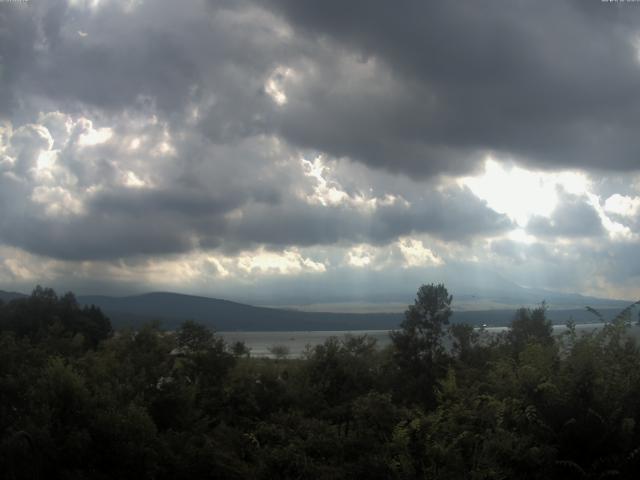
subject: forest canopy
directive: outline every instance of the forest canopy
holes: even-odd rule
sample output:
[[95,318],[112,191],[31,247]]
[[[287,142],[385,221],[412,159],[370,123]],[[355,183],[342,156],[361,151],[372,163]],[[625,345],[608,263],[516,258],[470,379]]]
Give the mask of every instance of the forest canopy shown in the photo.
[[303,358],[291,358],[285,350],[274,349],[274,358],[253,358],[243,343],[229,345],[213,330],[189,320],[174,332],[163,331],[157,323],[115,332],[100,309],[80,306],[72,293],[59,296],[51,289],[37,287],[29,297],[0,304],[0,469],[8,479],[146,478],[150,479],[237,478],[389,479],[526,478],[635,478],[640,465],[640,349],[628,333],[632,309],[626,309],[600,329],[579,335],[572,324],[562,335],[554,335],[544,305],[516,310],[510,329],[499,335],[450,322],[452,299],[444,285],[422,285],[398,330],[391,333],[392,344],[382,349],[368,335],[335,337],[307,350]]

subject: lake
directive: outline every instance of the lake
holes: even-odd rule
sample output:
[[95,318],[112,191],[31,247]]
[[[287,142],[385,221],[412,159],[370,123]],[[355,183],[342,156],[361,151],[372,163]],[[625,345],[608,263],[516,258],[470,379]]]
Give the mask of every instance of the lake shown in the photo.
[[242,341],[250,348],[251,356],[256,357],[271,357],[269,348],[276,345],[281,346],[286,346],[290,352],[290,357],[300,357],[303,353],[308,345],[312,347],[321,344],[327,339],[331,337],[342,337],[347,334],[360,335],[367,335],[376,339],[379,347],[382,347],[390,343],[389,330],[360,330],[358,331],[284,331],[278,332],[274,331],[254,332],[215,332],[224,338],[227,343]]
[[[308,345],[312,347],[321,344],[331,336],[342,337],[347,334],[358,335],[367,335],[376,339],[379,347],[384,347],[391,342],[389,335],[390,330],[358,330],[356,331],[280,331],[244,332],[216,332],[222,336],[227,343],[242,341],[250,348],[251,356],[256,357],[272,357],[268,348],[275,346],[286,346],[290,351],[289,357],[301,357]],[[603,323],[576,324],[576,331],[581,332],[587,332],[604,327]],[[495,334],[505,331],[508,327],[488,327],[484,330],[490,334]],[[554,333],[559,334],[566,330],[566,325],[553,325]],[[633,325],[630,331],[636,336],[640,336],[640,327]]]

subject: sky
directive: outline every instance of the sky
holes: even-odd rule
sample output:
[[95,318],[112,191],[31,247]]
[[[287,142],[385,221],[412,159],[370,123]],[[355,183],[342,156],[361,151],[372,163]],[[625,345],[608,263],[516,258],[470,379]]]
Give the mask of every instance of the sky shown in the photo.
[[420,283],[446,281],[469,293],[486,284],[514,283],[521,286],[631,300],[640,299],[640,3],[600,1],[445,1],[311,0],[32,0],[0,3],[0,289],[29,291],[36,283],[79,293],[127,294],[164,290],[268,303],[411,299]]

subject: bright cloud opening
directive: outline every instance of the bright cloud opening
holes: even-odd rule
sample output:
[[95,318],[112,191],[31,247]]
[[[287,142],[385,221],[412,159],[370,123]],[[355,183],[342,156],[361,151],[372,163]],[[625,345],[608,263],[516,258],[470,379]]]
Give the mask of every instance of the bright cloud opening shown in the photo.
[[113,130],[109,127],[105,127],[97,129],[93,129],[89,121],[89,126],[86,132],[81,135],[78,139],[78,145],[83,147],[92,146],[98,145],[107,142],[111,138],[113,134]]
[[531,171],[515,166],[509,167],[489,157],[485,163],[485,170],[482,175],[474,177],[466,177],[459,179],[459,183],[470,188],[475,195],[486,201],[490,208],[507,215],[521,226],[525,225],[531,216],[536,215],[549,217],[558,203],[558,187],[574,195],[585,194],[589,186],[588,178],[583,173],[566,171],[555,173],[550,173]]
[[536,240],[534,236],[527,234],[525,230],[521,228],[518,228],[508,233],[507,237],[511,240],[521,243],[528,244],[533,244]]
[[347,253],[347,261],[348,265],[356,267],[365,267],[371,264],[373,259],[374,255],[370,248],[365,245],[359,245],[350,249]]
[[431,249],[425,247],[422,241],[420,240],[409,238],[403,238],[397,243],[404,257],[406,267],[429,266],[435,266],[444,264],[443,260],[433,253]]
[[239,256],[237,259],[237,267],[246,273],[251,274],[257,273],[270,274],[295,274],[305,272],[323,272],[327,270],[324,264],[305,257],[296,249],[286,250],[280,253],[271,252],[261,249],[260,250]]
[[285,90],[285,84],[288,79],[294,76],[294,72],[292,69],[280,66],[274,70],[267,80],[264,87],[266,92],[276,104],[283,105],[287,103],[288,99]]
[[630,217],[637,215],[640,211],[640,197],[631,197],[618,194],[614,194],[605,200],[604,210],[609,213]]

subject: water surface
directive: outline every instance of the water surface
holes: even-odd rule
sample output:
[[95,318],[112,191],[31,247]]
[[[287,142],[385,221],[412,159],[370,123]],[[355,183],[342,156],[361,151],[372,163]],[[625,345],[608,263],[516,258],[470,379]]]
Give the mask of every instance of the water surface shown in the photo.
[[[251,356],[258,357],[272,357],[269,348],[275,346],[286,346],[289,350],[289,357],[301,357],[307,346],[313,347],[322,343],[330,337],[334,336],[341,338],[346,334],[359,335],[365,335],[375,338],[379,347],[384,347],[391,342],[389,335],[390,330],[358,330],[356,331],[273,331],[237,332],[218,332],[228,343],[243,341],[250,350]],[[575,330],[579,333],[586,333],[602,327],[606,324],[601,323],[577,324]],[[488,327],[483,329],[489,334],[495,334],[505,331],[509,327]],[[560,334],[566,330],[566,325],[553,325],[554,334]],[[636,337],[640,335],[640,327],[633,325],[629,331]]]

